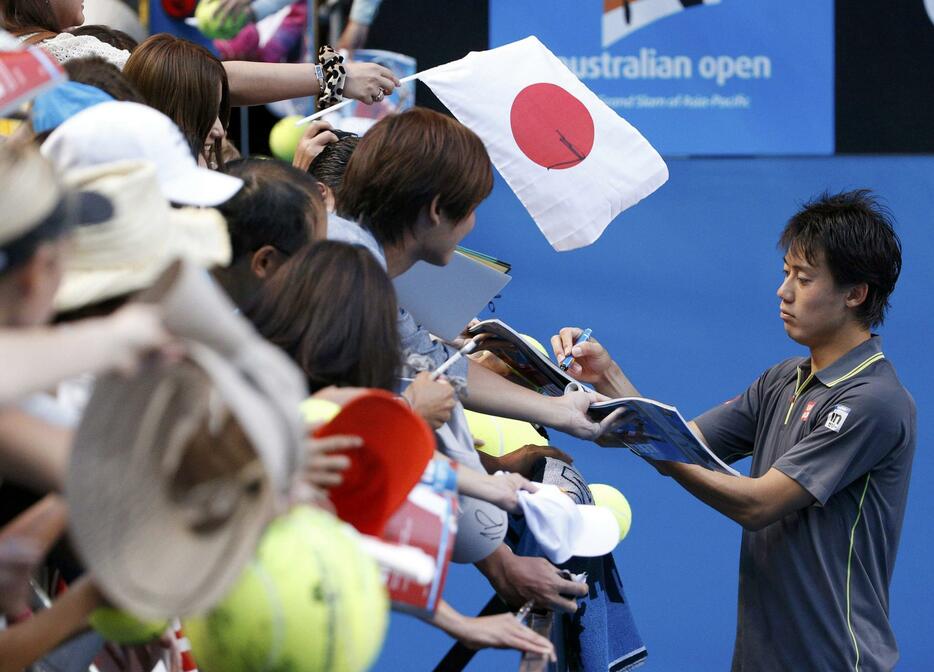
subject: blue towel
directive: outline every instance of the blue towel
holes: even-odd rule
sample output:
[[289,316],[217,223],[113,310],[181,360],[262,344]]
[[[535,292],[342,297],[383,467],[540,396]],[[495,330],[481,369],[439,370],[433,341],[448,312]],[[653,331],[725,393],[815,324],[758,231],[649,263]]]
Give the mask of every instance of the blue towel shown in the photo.
[[[576,614],[557,614],[551,635],[560,657],[556,669],[586,672],[621,672],[635,668],[647,659],[647,651],[637,629],[612,554],[596,558],[574,558],[560,567],[576,574],[587,572],[590,594],[579,600]],[[545,457],[535,480],[563,487],[578,504],[592,504],[593,500],[585,481],[577,470],[563,462]],[[511,517],[508,541],[516,554],[526,556],[543,556],[540,547],[521,517]]]

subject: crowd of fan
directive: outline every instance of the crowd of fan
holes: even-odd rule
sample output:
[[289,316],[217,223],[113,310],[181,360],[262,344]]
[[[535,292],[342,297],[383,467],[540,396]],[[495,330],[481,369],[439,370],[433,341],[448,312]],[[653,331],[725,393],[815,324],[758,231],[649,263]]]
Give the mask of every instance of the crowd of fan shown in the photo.
[[[155,35],[138,44],[126,34],[101,26],[63,31],[80,22],[80,2],[2,0],[3,27],[28,44],[43,47],[63,63],[70,81],[38,97],[23,128],[0,145],[0,321],[4,374],[0,379],[0,506],[7,521],[43,495],[62,491],[74,433],[98,375],[115,371],[133,377],[186,355],[157,307],[132,301],[179,257],[204,267],[261,336],[285,351],[304,372],[311,396],[343,403],[355,388],[380,388],[396,394],[436,430],[463,415],[463,408],[522,420],[589,438],[599,430],[587,416],[584,392],[551,399],[512,384],[476,360],[464,359],[436,381],[428,373],[454,354],[457,346],[435,340],[397,305],[391,280],[420,260],[443,266],[474,224],[474,211],[492,190],[491,162],[479,137],[452,118],[419,107],[381,120],[364,137],[334,133],[326,123],[313,122],[299,145],[293,166],[270,158],[241,158],[225,134],[232,106],[262,103],[318,93],[313,65],[222,62],[200,46],[169,35]],[[47,560],[28,537],[11,537],[0,542],[0,607],[9,624],[0,634],[0,670],[22,669],[87,627],[89,613],[108,599],[64,547]],[[459,490],[498,516],[518,510],[517,491],[532,488],[533,465],[540,459],[568,459],[544,440],[499,459],[478,453],[468,435],[452,433],[439,440],[439,451],[457,462]],[[499,536],[468,557],[513,611],[530,600],[541,607],[574,611],[588,587],[569,579],[545,558],[515,555]],[[432,622],[470,648],[499,647],[554,656],[552,643],[517,621],[513,613],[470,618],[442,603]],[[327,509],[327,493],[350,462],[340,451],[354,445],[353,436],[307,440],[305,465],[294,478],[304,484],[305,501]],[[392,91],[399,81],[381,65],[348,64],[344,95],[369,103]],[[29,578],[43,562],[61,572],[70,586],[46,611],[23,620]]]

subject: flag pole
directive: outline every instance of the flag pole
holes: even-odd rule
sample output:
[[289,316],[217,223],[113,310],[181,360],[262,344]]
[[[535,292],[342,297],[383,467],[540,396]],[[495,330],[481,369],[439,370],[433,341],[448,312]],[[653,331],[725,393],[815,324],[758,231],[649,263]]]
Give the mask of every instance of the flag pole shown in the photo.
[[[347,106],[355,100],[348,98],[338,103],[301,119],[296,122],[295,126],[302,126],[325,115]],[[400,79],[400,84],[404,84],[413,81],[426,72],[427,70]]]

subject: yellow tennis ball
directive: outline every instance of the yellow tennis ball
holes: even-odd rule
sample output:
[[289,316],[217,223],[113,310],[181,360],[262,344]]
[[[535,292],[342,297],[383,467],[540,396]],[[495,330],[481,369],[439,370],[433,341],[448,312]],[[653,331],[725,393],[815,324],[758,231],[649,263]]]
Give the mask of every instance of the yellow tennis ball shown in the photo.
[[90,613],[88,619],[91,627],[107,640],[114,643],[131,645],[147,643],[159,637],[168,627],[168,621],[150,620],[142,620],[122,610],[110,607],[99,607]]
[[525,334],[521,334],[522,338],[530,345],[538,350],[547,357],[548,353],[543,345],[539,341],[534,338],[530,336]]
[[527,422],[497,417],[465,410],[466,417],[471,434],[474,438],[484,442],[484,446],[479,446],[478,450],[496,457],[501,457],[526,445],[544,445],[548,442]]
[[264,534],[256,558],[249,564],[231,592],[205,616],[186,619],[183,625],[199,669],[203,672],[253,672],[260,669],[300,672],[361,672],[371,665],[381,648],[388,620],[388,599],[379,569],[373,560],[361,551],[354,531],[329,514],[316,509],[298,507],[272,523]]
[[310,398],[303,401],[300,405],[300,411],[306,423],[311,424],[320,424],[327,423],[337,415],[341,409],[339,405],[333,402],[321,399]]
[[221,4],[221,0],[202,0],[198,3],[195,13],[195,18],[200,32],[207,37],[213,39],[230,39],[236,36],[248,22],[247,12],[240,12],[227,17],[223,22],[217,19],[216,14]]
[[303,126],[296,126],[296,122],[302,118],[297,115],[291,115],[281,119],[271,128],[269,139],[270,151],[275,158],[288,162],[292,161],[299,142],[307,128]]
[[632,516],[631,508],[626,498],[619,490],[612,486],[605,484],[591,484],[589,488],[593,497],[595,504],[609,509],[614,515],[619,525],[620,533],[620,540],[623,540],[627,535],[630,529]]

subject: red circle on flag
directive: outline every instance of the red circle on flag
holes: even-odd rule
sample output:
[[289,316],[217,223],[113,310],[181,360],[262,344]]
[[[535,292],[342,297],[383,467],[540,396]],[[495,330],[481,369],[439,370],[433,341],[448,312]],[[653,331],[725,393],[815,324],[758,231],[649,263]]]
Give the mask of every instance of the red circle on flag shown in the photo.
[[583,103],[562,87],[548,83],[536,83],[521,90],[513,102],[510,115],[512,133],[519,148],[529,159],[548,169],[565,169],[573,167],[582,162],[592,150],[594,141],[594,123],[589,111]]

